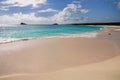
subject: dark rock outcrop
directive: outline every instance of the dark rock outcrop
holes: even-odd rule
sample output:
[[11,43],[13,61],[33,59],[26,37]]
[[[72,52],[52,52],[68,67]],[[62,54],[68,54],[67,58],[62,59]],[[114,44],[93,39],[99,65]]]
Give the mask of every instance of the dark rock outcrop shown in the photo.
[[53,25],[58,25],[58,23],[54,23]]
[[20,25],[28,25],[25,23],[21,22]]

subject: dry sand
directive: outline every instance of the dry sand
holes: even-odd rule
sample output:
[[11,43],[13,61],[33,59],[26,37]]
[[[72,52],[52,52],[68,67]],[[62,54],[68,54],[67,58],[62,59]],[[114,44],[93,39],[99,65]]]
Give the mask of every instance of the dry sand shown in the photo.
[[[0,45],[0,80],[120,80],[120,49],[119,44],[117,44],[119,41],[120,37],[119,36],[119,31],[114,31],[109,30],[105,30],[98,35],[98,38],[58,38],[44,39],[46,38],[32,40],[15,42],[11,43],[3,44]],[[112,35],[108,35],[109,31],[111,31]],[[116,39],[116,35],[119,38]]]

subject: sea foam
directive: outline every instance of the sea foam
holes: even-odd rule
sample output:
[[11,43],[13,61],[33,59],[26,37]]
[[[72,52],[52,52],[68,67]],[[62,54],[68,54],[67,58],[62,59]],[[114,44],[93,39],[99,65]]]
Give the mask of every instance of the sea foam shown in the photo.
[[[23,25],[25,26],[21,25],[14,25],[14,28],[13,25],[9,25],[9,28],[8,25],[2,25],[5,27],[0,27],[0,43],[4,43],[17,41],[20,40],[26,40],[36,38],[57,38],[55,37],[60,38],[65,38],[78,37],[82,37],[93,38],[97,36],[97,32],[101,31],[103,27],[97,26],[83,26],[77,25],[79,26],[73,25]],[[13,27],[10,27],[11,26]]]

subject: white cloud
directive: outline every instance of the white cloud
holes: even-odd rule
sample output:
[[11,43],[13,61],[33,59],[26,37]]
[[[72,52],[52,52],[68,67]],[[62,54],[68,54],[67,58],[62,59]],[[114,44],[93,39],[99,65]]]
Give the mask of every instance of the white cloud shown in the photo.
[[1,5],[0,10],[4,11],[8,11],[9,10],[7,6],[2,6]]
[[73,14],[76,12],[77,8],[78,7],[74,4],[68,4],[67,7],[64,8],[64,9],[54,16],[56,19],[56,21],[63,21],[67,20],[71,15],[72,17],[72,13]]
[[89,12],[90,11],[86,9],[82,9],[81,8],[80,13],[84,13],[84,14]]
[[[71,3],[73,4],[68,4],[63,10],[58,12],[57,11],[58,10],[56,10],[49,8],[48,9],[39,11],[40,12],[57,12],[55,15],[54,15],[50,17],[39,17],[34,15],[37,14],[33,12],[33,13],[26,14],[20,13],[15,13],[11,15],[6,15],[0,16],[0,24],[7,24],[5,23],[10,24],[19,24],[20,22],[24,22],[28,24],[40,24],[53,23],[57,23],[55,22],[60,23],[68,23],[72,20],[69,20],[70,18],[76,14],[78,14],[80,16],[81,14],[85,14],[89,12],[88,11],[87,9],[83,9],[81,5],[80,4],[78,5]],[[83,21],[87,20],[89,18],[85,18],[87,17],[81,19],[81,18],[78,17],[77,19],[82,22]],[[72,18],[73,19],[72,22],[73,22],[76,20]]]
[[64,9],[54,16],[55,21],[62,22],[67,21],[68,20],[69,22],[69,17],[70,19],[73,15],[78,14],[78,15],[87,13],[89,11],[86,9],[82,9],[82,7],[79,3],[78,5],[71,3],[73,4],[68,4],[67,7],[64,8]]
[[120,10],[120,0],[117,5]]
[[49,18],[41,17],[37,17],[36,18],[35,13],[26,14],[20,13],[15,13],[11,15],[6,15],[0,16],[0,24],[7,24],[5,23],[10,24],[19,24],[20,22],[24,22],[30,24],[39,24],[52,23],[52,21],[53,21],[51,17]]
[[49,12],[58,12],[58,10],[55,10],[51,8],[49,8],[45,10],[41,10],[37,11],[40,13]]
[[43,5],[48,1],[46,0],[6,0],[2,2],[1,3],[5,5],[9,5],[10,7],[13,6],[24,7],[30,5],[34,6],[32,7],[37,7]]

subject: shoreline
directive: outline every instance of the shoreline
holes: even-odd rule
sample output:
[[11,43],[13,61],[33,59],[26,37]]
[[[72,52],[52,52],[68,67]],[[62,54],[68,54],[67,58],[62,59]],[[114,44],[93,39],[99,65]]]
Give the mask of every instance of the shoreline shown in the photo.
[[[56,38],[57,37],[57,38],[67,38],[67,37],[96,37],[97,33],[99,32],[99,30],[101,30],[103,27],[100,27],[98,26],[98,28],[96,28],[95,29],[91,27],[93,30],[90,30],[91,31],[87,30],[86,28],[85,31],[82,31],[82,29],[79,31],[78,32],[71,32],[71,33],[68,32],[68,33],[66,32],[65,34],[64,32],[58,33],[56,31],[55,35],[53,34],[53,35],[47,35],[45,34],[45,35],[43,34],[43,35],[38,35],[36,36],[36,35],[26,36],[26,37],[22,37],[21,39],[20,37],[15,37],[15,34],[13,35],[14,37],[6,37],[6,38],[5,37],[2,37],[2,35],[4,36],[3,34],[4,34],[3,32],[1,35],[2,38],[0,38],[0,43],[9,43],[10,42],[22,41],[22,40],[24,41],[24,40],[29,40],[29,39],[36,39],[36,38]],[[7,34],[7,32],[5,34]],[[12,36],[11,34],[10,36]],[[89,27],[89,26],[86,26]],[[33,33],[33,34],[35,34]],[[78,26],[79,27],[79,26]],[[81,27],[82,27],[82,26]],[[94,27],[95,27],[95,26]],[[100,29],[101,28],[101,29]],[[69,30],[69,29],[68,29]],[[32,34],[32,33],[31,33]]]
[[[50,80],[54,78],[56,80],[67,80],[74,79],[81,80],[79,79],[85,80],[89,80],[87,79],[93,80],[97,80],[101,74],[102,78],[102,80],[119,80],[120,78],[120,77],[116,77],[115,75],[119,75],[120,71],[119,66],[120,68],[120,62],[119,64],[120,56],[120,49],[119,44],[120,36],[119,38],[120,31],[114,31],[115,28],[105,28],[103,31],[99,32],[99,33],[96,38],[85,38],[81,37],[73,38],[43,38],[39,38],[22,41],[13,42],[0,45],[0,80],[34,80],[32,79]],[[25,74],[26,73],[30,74],[30,76]],[[112,33],[109,36],[108,33]],[[18,75],[21,74],[23,75]]]
[[67,34],[56,36],[47,36],[43,37],[29,38],[25,38],[17,39],[10,41],[4,41],[0,43],[1,44],[13,43],[14,42],[24,41],[38,39],[42,39],[46,38],[44,39],[55,38],[79,38],[79,37],[83,38],[81,37],[86,38],[96,38],[97,34],[101,31],[96,32],[98,31],[93,31],[95,32],[87,32],[83,33],[71,34]]
[[[11,43],[23,41],[33,40],[37,39],[41,39],[44,38],[42,39],[46,38],[44,39],[55,38],[97,38],[107,40],[103,38],[103,35],[106,35],[106,33],[111,33],[112,30],[117,30],[118,29],[119,31],[120,27],[120,26],[112,25],[87,25],[90,26],[99,26],[104,27],[99,31],[87,32],[83,33],[71,34],[67,34],[56,36],[47,36],[43,37],[29,38],[25,38],[17,39],[9,41],[6,41],[0,42],[0,45],[3,44]],[[102,34],[102,38],[101,36]]]
[[[34,58],[37,57],[36,55],[44,55],[42,53],[46,54],[50,56],[49,54],[52,54],[53,55],[54,54],[54,56],[51,56],[51,57],[54,57],[55,55],[54,53],[56,53],[58,54],[61,55],[61,54],[58,53],[62,53],[62,55],[66,54],[66,55],[71,54],[72,56],[71,57],[74,55],[77,58],[76,54],[78,54],[80,52],[81,53],[80,55],[83,56],[83,54],[82,53],[86,53],[83,58],[81,57],[83,60],[84,61],[84,57],[86,57],[87,56],[89,58],[90,57],[89,52],[90,54],[98,56],[98,58],[100,58],[100,61],[101,61],[101,58],[99,56],[102,56],[101,54],[98,54],[99,53],[103,52],[102,54],[105,56],[104,54],[106,54],[106,58],[109,57],[108,54],[114,54],[112,52],[115,52],[115,55],[118,55],[118,53],[116,51],[118,51],[118,48],[117,47],[115,47],[116,45],[111,44],[110,42],[107,41],[104,41],[104,40],[93,39],[93,38],[49,38],[49,39],[42,38],[42,39],[33,39],[33,40],[29,40],[29,41],[21,41],[21,42],[9,43],[9,44],[0,45],[0,51],[2,51],[4,54],[0,54],[3,55],[5,57],[5,55],[8,55],[7,57],[9,57],[10,56],[15,58],[15,56],[14,55],[19,55],[20,61],[23,56],[23,55],[26,56],[27,59],[27,56],[31,56],[32,57],[31,59],[33,58],[34,55]],[[96,62],[96,60],[99,61],[98,59],[95,58],[95,62]],[[107,50],[109,50],[109,48],[111,49],[111,52]],[[85,51],[85,47],[88,51]],[[56,51],[54,52],[54,49],[56,49]],[[96,52],[96,53],[92,53],[92,52]],[[88,60],[88,63],[89,61],[91,62],[90,60]],[[101,49],[98,49],[100,47]],[[101,51],[101,50],[104,50],[104,51]],[[26,52],[26,54],[23,53]],[[33,53],[37,54],[35,55]],[[94,56],[91,56],[93,58]],[[85,60],[85,63],[86,63],[86,60]],[[62,44],[64,44],[63,46]],[[93,46],[92,48],[91,46]],[[80,47],[79,49],[78,47]],[[47,52],[46,50],[48,50]],[[58,55],[56,55],[57,57]],[[89,56],[87,56],[88,54]],[[16,56],[17,58],[18,56]],[[62,57],[64,57],[63,55]],[[84,64],[83,62],[82,64]],[[98,46],[95,46],[98,45]],[[97,50],[94,50],[97,49]],[[82,50],[82,53],[81,53]],[[112,55],[110,56],[111,57]],[[88,44],[90,44],[88,45]],[[105,44],[103,45],[103,44]],[[105,46],[107,46],[105,47]],[[96,48],[96,47],[98,47]],[[102,48],[102,47],[104,47]],[[104,49],[104,48],[106,48]],[[9,52],[9,51],[11,51]],[[43,52],[41,53],[41,52]],[[21,58],[20,57],[21,56]],[[104,60],[104,58],[103,59]],[[85,42],[86,42],[86,43]],[[94,42],[94,43],[93,42]],[[39,53],[40,53],[40,54]],[[97,54],[96,53],[97,53]],[[74,54],[75,54],[75,55]],[[31,55],[32,55],[32,56]],[[46,56],[46,55],[45,55]],[[69,55],[70,56],[70,55]],[[99,56],[98,55],[99,55]],[[79,56],[80,57],[80,56]],[[2,58],[2,57],[1,57]],[[11,59],[11,58],[10,58]],[[78,58],[79,59],[79,58]],[[94,60],[93,60],[94,61]],[[73,63],[72,64],[73,64]],[[17,66],[17,65],[16,66]]]
[[119,44],[120,38],[120,26],[108,26],[110,25],[107,26],[105,25],[102,31],[98,33],[97,38],[100,39],[106,40],[116,45],[120,48],[120,42]]

